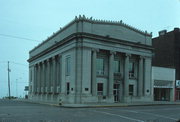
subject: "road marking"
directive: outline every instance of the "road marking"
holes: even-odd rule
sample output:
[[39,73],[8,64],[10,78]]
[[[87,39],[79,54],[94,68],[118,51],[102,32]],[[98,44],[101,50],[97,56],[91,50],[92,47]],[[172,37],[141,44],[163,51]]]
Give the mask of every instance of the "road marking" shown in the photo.
[[148,112],[152,111],[165,110],[179,110],[180,108],[168,108],[162,109],[164,108],[158,108],[160,109],[155,109],[143,110],[138,110],[140,111],[144,111],[142,112],[146,111],[150,111]]
[[[140,113],[138,111],[128,110],[121,110],[123,111],[135,113]],[[109,110],[113,110],[115,109],[108,108],[104,108],[103,109]]]
[[139,113],[139,112],[131,110],[126,110],[124,111],[135,113]]
[[[143,111],[139,111],[127,110],[121,110],[123,111],[135,113],[138,113],[147,114],[159,117],[173,120],[177,121],[179,120],[171,117],[168,117],[163,115],[155,114],[146,112],[145,113],[143,109]],[[109,110],[107,109],[112,110],[114,110],[109,108],[103,108]],[[166,109],[168,108],[164,109],[161,110],[171,110],[171,109]],[[173,110],[175,109],[172,109],[172,111]],[[179,108],[178,107],[178,109],[179,109]]]
[[126,119],[138,122],[145,122],[145,121],[132,118],[120,115],[116,114],[114,114],[106,112],[99,111],[93,110],[96,112],[97,112],[109,115],[116,116]]
[[139,112],[139,113],[152,115],[155,116],[163,118],[169,119],[173,120],[178,121],[177,119],[169,117],[162,115],[150,113],[144,112]]

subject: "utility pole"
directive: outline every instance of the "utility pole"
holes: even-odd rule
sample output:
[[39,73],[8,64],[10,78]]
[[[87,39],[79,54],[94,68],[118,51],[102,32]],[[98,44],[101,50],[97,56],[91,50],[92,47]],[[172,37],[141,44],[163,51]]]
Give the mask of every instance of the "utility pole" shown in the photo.
[[9,60],[8,62],[8,86],[9,96],[9,100],[11,95],[10,92],[10,73],[9,64]]

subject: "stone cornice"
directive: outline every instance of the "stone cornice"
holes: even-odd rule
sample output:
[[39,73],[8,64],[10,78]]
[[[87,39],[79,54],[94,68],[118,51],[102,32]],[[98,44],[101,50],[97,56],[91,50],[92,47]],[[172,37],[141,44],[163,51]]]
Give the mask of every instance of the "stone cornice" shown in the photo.
[[29,59],[28,58],[28,62],[30,62],[47,53],[57,48],[74,39],[75,38],[87,38],[96,40],[105,41],[103,42],[118,43],[124,45],[130,46],[134,47],[141,48],[149,50],[153,50],[152,46],[142,44],[131,42],[126,41],[118,39],[110,38],[106,38],[106,37],[93,34],[78,32],[76,33],[75,33],[65,38],[59,42],[50,47],[36,55],[37,56],[34,56]]

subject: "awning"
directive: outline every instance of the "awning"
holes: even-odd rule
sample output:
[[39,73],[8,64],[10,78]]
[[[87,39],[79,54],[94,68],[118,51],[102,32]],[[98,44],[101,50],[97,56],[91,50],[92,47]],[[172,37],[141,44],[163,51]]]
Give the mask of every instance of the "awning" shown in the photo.
[[165,81],[155,80],[154,83],[154,88],[173,88],[173,81]]

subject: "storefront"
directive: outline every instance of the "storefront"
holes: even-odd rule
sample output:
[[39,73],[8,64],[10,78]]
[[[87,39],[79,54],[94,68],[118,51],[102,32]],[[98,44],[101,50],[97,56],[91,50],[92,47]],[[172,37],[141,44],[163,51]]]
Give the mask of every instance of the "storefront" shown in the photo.
[[170,101],[171,100],[170,96],[171,98],[171,92],[173,92],[173,84],[172,83],[174,82],[168,81],[154,81],[154,101]]
[[175,69],[170,68],[158,67],[154,67],[153,65],[152,70],[152,81],[154,89],[154,101],[174,101],[175,97]]
[[180,101],[180,80],[176,80],[176,86],[175,95],[175,99],[176,101]]

